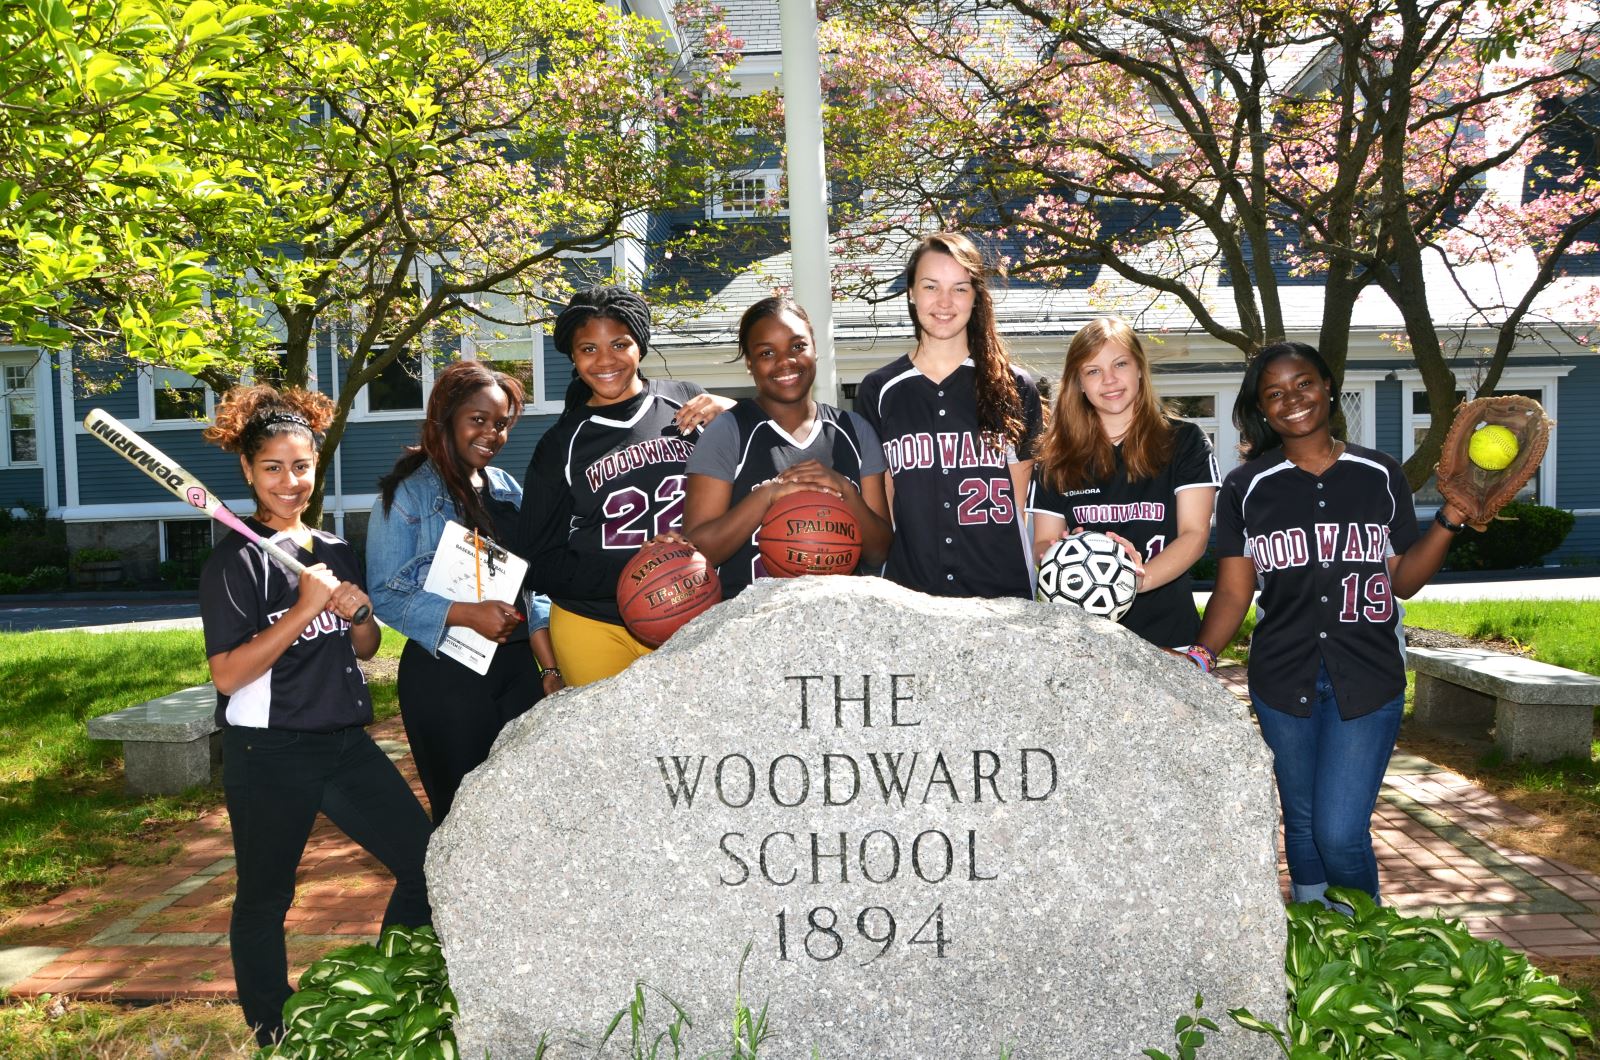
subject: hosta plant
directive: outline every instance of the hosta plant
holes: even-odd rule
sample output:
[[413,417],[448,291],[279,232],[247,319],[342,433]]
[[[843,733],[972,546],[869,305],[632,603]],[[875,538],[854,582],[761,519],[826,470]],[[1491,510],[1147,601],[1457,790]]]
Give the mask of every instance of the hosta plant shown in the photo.
[[1457,921],[1431,917],[1411,917],[1377,905],[1362,892],[1336,888],[1328,894],[1352,908],[1350,916],[1310,902],[1290,906],[1286,969],[1289,979],[1289,1010],[1286,1030],[1268,1023],[1239,1008],[1229,1013],[1240,1026],[1271,1035],[1290,1060],[1330,1057],[1358,1060],[1428,1060],[1446,1057],[1565,1058],[1574,1056],[1574,1042],[1594,1038],[1589,1024],[1575,1011],[1579,997],[1533,966],[1525,956],[1496,941],[1475,938]]
[[439,941],[431,927],[408,928],[395,926],[384,930],[377,945],[361,944],[333,951],[310,966],[300,979],[299,989],[284,1005],[285,1034],[277,1047],[262,1056],[314,1059],[384,1056],[393,1060],[454,1060],[458,1056],[452,1025],[457,1011]]

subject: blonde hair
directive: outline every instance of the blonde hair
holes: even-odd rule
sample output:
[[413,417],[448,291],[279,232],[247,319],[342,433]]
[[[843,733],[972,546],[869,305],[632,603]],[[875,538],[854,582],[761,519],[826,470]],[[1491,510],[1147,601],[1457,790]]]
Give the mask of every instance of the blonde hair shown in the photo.
[[1103,427],[1096,409],[1089,403],[1078,380],[1083,366],[1109,344],[1125,349],[1135,361],[1139,376],[1139,392],[1134,404],[1132,421],[1122,441],[1122,457],[1129,482],[1151,478],[1171,460],[1174,444],[1174,427],[1154,388],[1147,354],[1136,331],[1128,322],[1114,316],[1093,319],[1077,332],[1069,343],[1053,413],[1037,454],[1045,484],[1059,493],[1109,479],[1116,466],[1115,448]]

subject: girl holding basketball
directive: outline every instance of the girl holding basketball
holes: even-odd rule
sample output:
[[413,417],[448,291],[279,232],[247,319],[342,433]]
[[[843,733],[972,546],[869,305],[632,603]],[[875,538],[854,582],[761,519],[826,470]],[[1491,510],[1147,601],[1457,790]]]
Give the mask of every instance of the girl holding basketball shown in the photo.
[[701,429],[732,403],[686,381],[646,379],[639,370],[650,340],[649,308],[640,296],[621,287],[605,286],[579,291],[554,323],[553,342],[569,358],[588,395],[574,386],[574,401],[539,443],[528,468],[522,534],[530,559],[529,583],[552,598],[550,626],[557,666],[568,685],[581,685],[613,675],[652,649],[628,633],[617,606],[616,586],[623,569],[643,545],[656,538],[680,539],[686,463]]
[[1216,510],[1219,573],[1197,640],[1185,653],[1206,670],[1235,636],[1258,588],[1261,594],[1249,665],[1250,694],[1262,734],[1273,751],[1294,901],[1321,900],[1329,885],[1357,888],[1377,897],[1379,880],[1368,827],[1400,724],[1406,683],[1399,599],[1414,595],[1439,568],[1463,515],[1446,503],[1426,532],[1419,532],[1410,487],[1394,458],[1335,438],[1331,421],[1339,400],[1339,385],[1319,352],[1304,343],[1280,342],[1263,348],[1246,370],[1233,414],[1244,441],[1245,462],[1226,476]]
[[201,572],[201,609],[209,667],[218,694],[217,721],[222,731],[225,796],[236,859],[237,889],[230,920],[230,948],[241,1007],[261,1046],[269,1046],[282,1033],[282,1006],[290,995],[283,924],[294,895],[296,870],[319,810],[386,866],[395,878],[383,923],[416,926],[432,921],[422,866],[430,830],[428,817],[395,766],[364,730],[373,718],[370,694],[357,662],[376,653],[382,632],[372,616],[357,624],[351,618],[369,603],[354,550],[342,540],[301,522],[312,491],[321,436],[334,414],[333,402],[321,393],[257,386],[229,391],[203,437],[238,456],[257,506],[250,529],[286,549],[308,567],[293,576],[240,534],[232,531],[218,543]]
[[1152,383],[1148,359],[1135,329],[1117,317],[1096,318],[1077,332],[1069,345],[1053,413],[1034,467],[1027,508],[1034,516],[1035,559],[1071,529],[1101,531],[1124,544],[1141,570],[1139,593],[1121,624],[1157,645],[1171,648],[1192,643],[1199,629],[1189,570],[1207,546],[1215,496],[1220,483],[1216,461],[1203,431],[1189,422],[1166,415]]
[[938,596],[1032,596],[1030,551],[1020,511],[1033,464],[1033,446],[1041,425],[1040,397],[1032,380],[1012,365],[998,331],[983,258],[967,236],[945,232],[925,237],[910,257],[905,274],[908,304],[916,338],[914,351],[867,375],[857,391],[856,410],[881,437],[890,477],[888,491],[895,531],[884,574],[897,583]]
[[[530,595],[526,621],[515,605],[498,601],[452,601],[423,588],[447,523],[453,520],[521,555],[517,542],[508,539],[517,529],[522,490],[510,475],[490,463],[505,443],[524,403],[519,381],[475,361],[458,361],[435,377],[417,447],[409,447],[379,484],[380,499],[368,526],[367,569],[377,616],[408,637],[400,662],[398,688],[401,713],[419,775],[437,823],[446,817],[463,777],[485,760],[502,727],[561,686],[548,631],[548,600]],[[485,675],[438,651],[449,626],[465,626],[500,644]]]
[[756,399],[739,401],[730,412],[708,426],[688,461],[683,530],[709,562],[717,565],[725,599],[730,598],[764,574],[754,536],[772,502],[797,491],[820,491],[838,497],[855,518],[861,534],[861,567],[876,569],[885,561],[892,536],[884,480],[885,465],[876,432],[859,416],[812,400],[816,368],[814,340],[808,315],[795,301],[771,296],[748,307],[738,328],[739,350],[758,390]]

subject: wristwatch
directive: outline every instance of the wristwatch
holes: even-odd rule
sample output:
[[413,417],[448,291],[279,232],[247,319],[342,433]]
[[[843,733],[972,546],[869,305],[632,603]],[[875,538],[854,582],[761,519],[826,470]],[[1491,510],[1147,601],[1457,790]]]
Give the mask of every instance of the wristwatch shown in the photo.
[[1466,525],[1452,523],[1445,518],[1444,511],[1442,506],[1436,510],[1434,519],[1437,523],[1448,531],[1453,534],[1458,534],[1466,529]]

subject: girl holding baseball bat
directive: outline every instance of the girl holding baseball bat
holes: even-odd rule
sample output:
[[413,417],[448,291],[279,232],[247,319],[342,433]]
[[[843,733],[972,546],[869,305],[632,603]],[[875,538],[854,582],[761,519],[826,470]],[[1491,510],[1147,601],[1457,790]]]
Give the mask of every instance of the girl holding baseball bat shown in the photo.
[[689,460],[683,528],[698,550],[717,566],[725,598],[731,598],[764,572],[754,537],[772,501],[800,490],[822,491],[839,497],[854,515],[861,532],[861,567],[875,570],[884,563],[892,537],[884,481],[886,467],[877,435],[864,418],[812,400],[816,361],[811,323],[803,308],[788,298],[769,297],[752,304],[742,316],[738,331],[739,351],[757,387],[757,398],[741,401],[707,427]]
[[[504,445],[524,403],[519,381],[475,361],[458,361],[438,374],[430,395],[418,446],[410,447],[380,484],[380,499],[368,526],[367,572],[378,617],[408,637],[399,668],[398,687],[400,709],[415,762],[436,823],[446,818],[463,777],[484,761],[503,726],[562,685],[548,631],[548,600],[532,594],[526,595],[527,618],[512,604],[499,601],[452,601],[423,589],[447,522],[453,520],[521,554],[521,547],[510,538],[517,530],[523,491],[513,477],[490,463]],[[465,626],[500,644],[485,675],[438,652],[448,626]]]
[[1155,390],[1143,344],[1132,326],[1117,317],[1090,320],[1070,341],[1050,424],[1039,447],[1027,507],[1034,517],[1035,559],[1067,532],[1085,529],[1106,533],[1123,544],[1141,570],[1138,596],[1120,623],[1156,645],[1170,648],[1192,643],[1199,628],[1188,571],[1207,546],[1215,497],[1220,483],[1216,461],[1204,433],[1191,423],[1166,415]]
[[371,616],[356,624],[351,617],[369,604],[356,554],[345,541],[301,523],[313,486],[321,433],[333,417],[334,403],[321,393],[256,386],[228,392],[204,438],[239,454],[242,471],[257,503],[250,529],[286,549],[307,567],[297,578],[235,530],[221,540],[201,571],[200,597],[207,657],[218,696],[217,718],[223,732],[225,793],[236,858],[237,890],[230,921],[230,946],[240,1003],[260,1045],[270,1045],[282,1032],[282,1006],[289,995],[283,921],[294,896],[296,868],[319,810],[383,863],[396,878],[383,923],[418,926],[432,921],[422,866],[430,829],[427,816],[398,770],[364,730],[373,718],[370,695],[357,660],[370,658],[380,645],[381,629]]
[[1352,887],[1377,897],[1379,881],[1369,828],[1372,813],[1401,722],[1406,687],[1399,598],[1411,597],[1437,572],[1464,516],[1447,501],[1426,532],[1419,531],[1409,484],[1393,457],[1336,439],[1331,428],[1340,386],[1316,349],[1299,342],[1279,342],[1260,350],[1246,370],[1232,416],[1244,440],[1244,462],[1225,477],[1216,511],[1218,575],[1196,642],[1183,652],[1207,671],[1236,634],[1258,588],[1261,594],[1249,665],[1250,694],[1262,735],[1273,751],[1294,901],[1322,901],[1329,886]]

